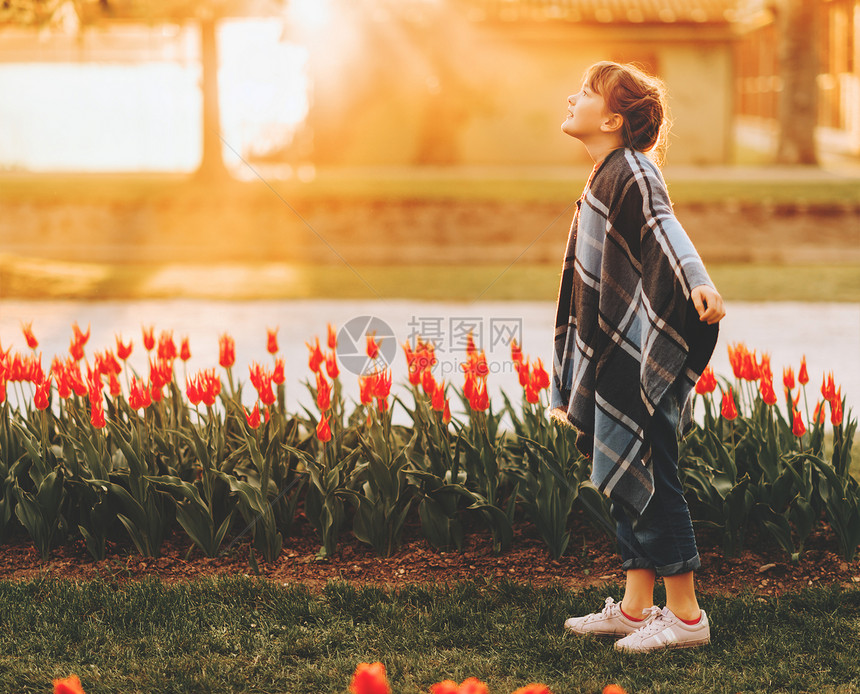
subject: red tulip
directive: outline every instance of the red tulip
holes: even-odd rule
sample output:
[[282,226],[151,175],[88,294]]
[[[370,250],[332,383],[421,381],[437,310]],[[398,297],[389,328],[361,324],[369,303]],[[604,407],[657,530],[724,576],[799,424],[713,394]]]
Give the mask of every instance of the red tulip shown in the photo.
[[324,415],[319,422],[316,428],[316,434],[319,440],[324,443],[330,441],[332,437],[332,435],[327,416]]
[[772,381],[763,376],[760,382],[760,391],[762,399],[767,405],[774,405],[777,401],[777,397],[774,390]]
[[472,396],[469,400],[472,409],[478,411],[486,411],[489,405],[488,395],[486,387],[486,382],[482,379],[475,381]]
[[791,390],[795,388],[795,378],[793,370],[790,366],[783,369],[783,381],[785,389]]
[[150,360],[150,381],[154,389],[159,390],[170,383],[173,378],[173,365],[171,361],[159,360],[154,363]]
[[262,383],[264,374],[264,370],[262,366],[255,362],[253,362],[249,367],[249,379],[254,388],[258,391],[262,388]]
[[267,329],[267,350],[270,354],[275,355],[278,351],[278,345],[277,338],[278,328],[272,329]]
[[417,356],[407,352],[408,376],[409,383],[413,386],[416,386],[423,383],[423,379],[424,373],[429,372],[424,370],[420,367],[418,358]]
[[93,427],[98,429],[106,427],[103,405],[101,399],[91,402],[91,423]]
[[702,395],[713,392],[717,386],[717,381],[715,375],[711,366],[708,366],[703,372],[696,384],[695,389],[696,393]]
[[162,331],[159,337],[157,349],[157,355],[159,359],[167,361],[175,359],[177,355],[177,349],[172,336],[172,331]]
[[835,397],[830,400],[831,416],[831,422],[833,426],[838,426],[842,424],[843,418],[843,409],[841,393],[841,386]]
[[471,374],[467,372],[463,388],[464,396],[471,402],[474,396],[475,389],[476,385],[476,378]]
[[198,378],[186,379],[186,393],[189,400],[195,407],[202,401],[202,397],[198,383]]
[[521,347],[517,342],[515,338],[512,338],[510,345],[511,349],[511,355],[512,359],[515,363],[515,365],[520,365],[523,361],[523,355]]
[[741,372],[743,380],[752,381],[757,381],[761,376],[761,366],[757,363],[755,350],[751,351],[745,351],[742,355]]
[[442,420],[446,425],[450,423],[451,419],[450,404],[446,398],[442,416]]
[[151,351],[154,349],[155,345],[154,326],[150,326],[149,328],[142,328],[143,343],[146,350]]
[[339,368],[337,364],[335,352],[331,352],[326,355],[325,363],[326,365],[326,371],[331,379],[336,379],[339,375]]
[[723,393],[721,408],[721,413],[724,418],[730,421],[735,419],[738,415],[734,399],[732,387],[730,385],[729,390]]
[[49,377],[41,383],[37,384],[34,396],[34,405],[39,410],[44,410],[49,406],[50,402],[51,378]]
[[256,429],[260,426],[261,420],[260,412],[259,403],[255,403],[253,410],[249,412],[245,409],[245,414],[247,422],[250,428]]
[[88,369],[87,380],[87,387],[88,393],[91,399],[101,396],[103,389],[103,383],[101,379],[101,375],[98,370]]
[[116,336],[117,352],[118,357],[124,361],[128,359],[128,358],[132,352],[133,342],[129,341],[128,345],[124,345],[120,336]]
[[276,360],[274,369],[272,375],[272,381],[277,385],[282,385],[285,381],[285,365],[283,357]]
[[533,404],[538,404],[540,401],[539,394],[539,390],[535,386],[533,381],[530,381],[525,388],[525,398],[528,403]]
[[476,678],[472,677],[461,682],[458,690],[458,694],[490,694],[486,684]]
[[80,681],[77,675],[73,674],[66,678],[53,680],[54,694],[85,694]]
[[458,694],[459,687],[458,687],[457,683],[451,680],[445,680],[438,683],[431,685],[429,689],[429,694]]
[[367,335],[366,338],[367,343],[366,346],[366,351],[369,358],[373,360],[376,360],[379,354],[380,343],[375,341],[375,335]]
[[202,401],[207,407],[212,407],[215,403],[217,397],[220,393],[222,385],[220,379],[215,373],[215,368],[200,372],[199,377],[199,390]]
[[109,373],[109,391],[112,397],[117,397],[121,394],[122,390],[121,385],[117,376],[115,373]]
[[330,409],[331,405],[331,385],[326,380],[324,376],[317,372],[317,404],[320,411],[324,412]]
[[801,415],[799,411],[795,411],[793,417],[793,421],[792,432],[797,438],[801,437],[805,434],[807,430],[802,420]]
[[829,401],[833,399],[836,391],[833,373],[831,372],[824,377],[823,377],[821,389],[821,393],[825,400]]
[[327,342],[328,348],[332,350],[336,350],[337,344],[337,334],[335,329],[329,322],[327,325]]
[[801,385],[805,385],[808,383],[809,379],[807,368],[806,359],[805,354],[802,358],[800,369],[798,373],[798,381]]
[[263,380],[263,386],[258,393],[260,401],[266,406],[270,406],[275,403],[276,399],[272,384],[272,378],[271,374],[266,374]]
[[373,398],[373,393],[375,386],[376,376],[376,372],[359,377],[360,395],[360,402],[365,405],[370,403]]
[[144,385],[142,381],[138,381],[137,377],[132,377],[130,387],[130,392],[128,398],[129,405],[133,410],[144,409],[148,407],[152,401],[149,387]]
[[365,663],[359,663],[354,673],[349,689],[352,694],[391,694],[391,689],[388,683],[384,665],[380,662],[376,662],[371,664]]
[[430,370],[425,370],[421,376],[421,382],[422,388],[427,395],[432,395],[437,388],[435,378]]
[[489,368],[484,351],[483,350],[473,355],[474,363],[474,371],[477,376],[485,378],[489,375]]
[[759,368],[759,373],[762,378],[766,378],[772,381],[773,377],[772,369],[771,364],[771,357],[769,353],[763,353],[761,357]]
[[826,413],[824,405],[824,402],[820,401],[816,403],[812,419],[812,423],[817,423],[824,424],[825,422]]
[[191,357],[189,341],[189,337],[184,337],[182,340],[180,350],[180,358],[183,362],[187,362]]
[[545,685],[541,683],[533,683],[525,686],[514,691],[513,694],[552,694],[551,690]]
[[431,401],[431,406],[433,410],[441,412],[443,411],[446,403],[445,392],[445,386],[444,381],[439,383],[435,384],[435,389],[432,394]]
[[729,359],[735,378],[739,379],[743,377],[743,370],[744,358],[747,353],[747,349],[744,343],[737,343],[733,345],[731,344],[727,345]]
[[104,375],[109,375],[111,374],[118,375],[122,372],[122,368],[116,358],[110,350],[106,350],[102,353],[97,353],[95,359],[96,368]]
[[84,345],[73,338],[71,341],[69,349],[69,353],[73,359],[77,362],[81,361],[84,357]]
[[549,388],[550,384],[549,376],[542,363],[542,359],[538,357],[536,364],[532,364],[533,378],[534,378],[536,387],[540,390]]
[[225,333],[219,339],[219,363],[224,369],[231,368],[235,363],[235,344],[232,337]]
[[62,399],[67,399],[71,397],[72,393],[72,385],[71,378],[68,372],[64,369],[54,375],[57,382],[58,394]]
[[518,367],[518,377],[519,383],[522,387],[526,387],[528,385],[530,378],[530,363],[524,360]]
[[21,373],[22,379],[30,382],[36,384],[40,383],[45,380],[45,376],[41,362],[41,352],[38,355],[32,354],[21,361]]
[[418,349],[416,353],[419,366],[420,369],[431,369],[437,362],[435,354],[435,345],[431,342],[427,342],[419,341]]
[[316,372],[319,371],[320,367],[324,360],[324,357],[319,344],[319,338],[316,338],[313,346],[307,343],[306,344],[310,351],[309,366],[312,372]]
[[388,398],[392,384],[392,375],[390,370],[385,370],[379,373],[378,373],[374,383],[373,395],[377,398]]
[[32,322],[22,325],[22,330],[26,340],[28,347],[35,350],[38,346],[38,342],[34,335],[32,331]]
[[471,356],[477,352],[477,348],[474,341],[473,336],[471,330],[467,336],[467,341],[466,352],[468,356]]

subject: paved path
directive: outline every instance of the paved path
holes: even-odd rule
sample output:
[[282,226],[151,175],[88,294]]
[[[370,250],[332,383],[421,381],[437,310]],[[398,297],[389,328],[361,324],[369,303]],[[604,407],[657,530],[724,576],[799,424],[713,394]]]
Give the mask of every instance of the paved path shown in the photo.
[[[227,331],[236,341],[236,375],[247,383],[247,367],[251,362],[270,363],[266,347],[266,327],[277,328],[281,352],[286,361],[288,406],[293,412],[312,401],[302,383],[308,376],[306,343],[318,335],[324,345],[327,325],[363,327],[362,316],[376,317],[379,337],[389,327],[399,346],[416,332],[439,340],[437,376],[461,385],[463,376],[456,368],[465,355],[465,333],[471,325],[491,367],[490,392],[495,397],[501,389],[518,402],[521,392],[509,358],[508,340],[512,334],[520,338],[526,354],[549,363],[555,305],[544,302],[444,303],[403,300],[375,301],[331,301],[327,300],[222,302],[184,300],[115,302],[0,301],[0,343],[4,348],[27,349],[19,326],[31,321],[47,368],[53,355],[67,353],[74,321],[93,329],[87,354],[114,346],[116,333],[135,341],[131,364],[139,371],[146,372],[146,361],[141,342],[141,326],[155,325],[156,332],[172,329],[175,338],[189,336],[192,354],[188,373],[218,365],[218,336]],[[856,414],[860,400],[860,304],[730,303],[712,363],[718,375],[731,376],[725,345],[743,340],[750,349],[770,352],[778,383],[784,366],[792,365],[796,372],[805,353],[813,386],[809,399],[815,400],[823,372],[832,370]],[[395,384],[406,382],[406,362],[399,347],[393,365]],[[341,340],[342,358],[356,367],[363,363],[361,355],[348,359],[348,340],[344,333]],[[347,373],[342,377],[348,395],[358,399],[357,379]]]

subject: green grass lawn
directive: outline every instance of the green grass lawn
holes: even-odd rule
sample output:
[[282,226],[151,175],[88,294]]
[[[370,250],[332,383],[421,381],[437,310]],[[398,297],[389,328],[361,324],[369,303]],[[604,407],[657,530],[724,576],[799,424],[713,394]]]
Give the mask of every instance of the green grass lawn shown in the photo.
[[426,692],[431,684],[444,679],[460,681],[472,675],[486,682],[493,693],[508,693],[534,680],[546,683],[555,694],[598,692],[614,681],[632,693],[838,692],[846,694],[860,690],[857,664],[860,657],[860,590],[815,589],[779,598],[703,596],[701,601],[712,621],[712,645],[701,649],[637,655],[615,653],[610,641],[566,635],[561,625],[566,617],[599,609],[608,593],[620,600],[619,589],[573,591],[490,582],[403,587],[393,591],[331,583],[321,594],[264,580],[234,577],[168,585],[156,580],[120,584],[102,581],[75,583],[42,579],[0,582],[0,690],[10,692],[48,692],[51,679],[77,673],[87,694],[127,692],[211,692],[306,693],[345,692],[357,662],[384,662],[394,692]]
[[[4,298],[134,299],[185,296],[218,299],[298,299],[307,298],[362,299],[399,298],[446,301],[556,301],[560,268],[553,266],[527,264],[462,266],[445,265],[365,266],[292,266],[268,265],[208,266],[204,265],[166,266],[123,264],[109,265],[68,263],[0,257],[0,289]],[[747,264],[710,264],[709,273],[727,301],[763,301],[860,302],[860,267],[853,265],[825,266],[782,266]]]

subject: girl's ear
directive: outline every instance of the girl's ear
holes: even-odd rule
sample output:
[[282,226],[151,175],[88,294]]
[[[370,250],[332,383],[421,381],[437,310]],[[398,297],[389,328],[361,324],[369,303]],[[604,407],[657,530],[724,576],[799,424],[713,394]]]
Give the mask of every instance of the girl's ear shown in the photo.
[[605,120],[601,127],[601,131],[609,133],[619,132],[623,125],[623,117],[619,114],[610,114]]

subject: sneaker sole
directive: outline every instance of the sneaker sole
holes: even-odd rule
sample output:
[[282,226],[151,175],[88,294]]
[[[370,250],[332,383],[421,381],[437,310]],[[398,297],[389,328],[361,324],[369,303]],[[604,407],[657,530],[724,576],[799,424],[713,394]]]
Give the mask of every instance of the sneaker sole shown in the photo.
[[615,632],[593,631],[581,631],[565,626],[564,628],[567,632],[581,636],[586,636],[590,635],[602,637],[613,637],[619,639],[629,635],[635,631],[635,630],[623,633]]
[[675,643],[662,645],[650,648],[626,648],[624,647],[616,648],[618,651],[630,653],[641,653],[658,651],[663,650],[669,650],[691,648],[699,647],[710,644],[710,637],[694,641],[686,641],[682,643]]

